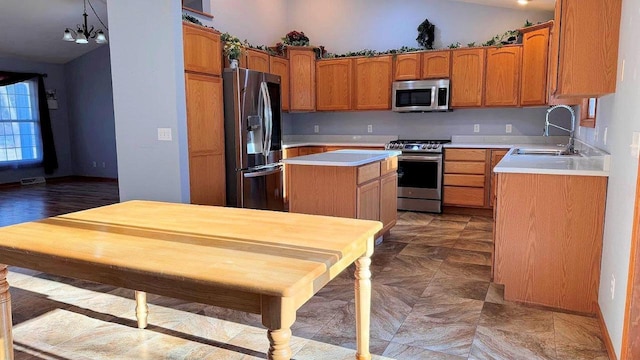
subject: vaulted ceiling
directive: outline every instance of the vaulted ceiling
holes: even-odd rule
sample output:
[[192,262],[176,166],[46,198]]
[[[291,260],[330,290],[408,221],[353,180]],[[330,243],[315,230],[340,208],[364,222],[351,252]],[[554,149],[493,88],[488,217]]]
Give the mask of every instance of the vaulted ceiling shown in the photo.
[[[90,40],[88,44],[81,45],[71,42],[61,41],[64,29],[69,28],[75,29],[83,20],[83,0],[0,0],[0,56],[7,56],[27,59],[50,63],[65,63],[76,58],[101,46]],[[526,6],[519,5],[515,0],[446,0],[450,1],[460,1],[502,7],[552,10],[556,0],[530,0]],[[87,9],[89,27],[94,26],[98,28],[102,27],[89,5],[89,1],[107,27],[107,0],[88,0]]]

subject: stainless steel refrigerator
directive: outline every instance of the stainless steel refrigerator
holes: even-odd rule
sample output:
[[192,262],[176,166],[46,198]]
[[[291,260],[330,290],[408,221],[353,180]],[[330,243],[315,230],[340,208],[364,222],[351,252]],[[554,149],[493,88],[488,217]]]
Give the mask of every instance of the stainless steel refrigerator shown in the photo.
[[225,126],[226,188],[227,204],[236,207],[275,210],[284,210],[283,191],[283,166],[278,162],[282,159],[281,128],[282,117],[281,108],[281,91],[280,76],[240,68],[238,69],[225,69],[223,75]]

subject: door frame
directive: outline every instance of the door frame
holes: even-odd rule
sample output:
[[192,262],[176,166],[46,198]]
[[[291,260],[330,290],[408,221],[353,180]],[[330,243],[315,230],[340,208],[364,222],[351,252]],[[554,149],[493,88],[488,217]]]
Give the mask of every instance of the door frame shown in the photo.
[[621,360],[631,360],[640,353],[640,335],[640,165],[637,177],[636,193],[634,209],[629,271],[627,290],[627,295],[624,319],[621,355]]

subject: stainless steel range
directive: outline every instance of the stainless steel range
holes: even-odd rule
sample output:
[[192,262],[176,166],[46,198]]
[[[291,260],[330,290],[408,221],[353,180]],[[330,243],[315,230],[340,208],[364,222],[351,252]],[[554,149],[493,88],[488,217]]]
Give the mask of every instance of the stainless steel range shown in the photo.
[[398,194],[397,209],[404,210],[441,213],[442,209],[443,150],[442,145],[451,141],[449,140],[396,140],[385,145],[386,149],[403,151],[398,160]]

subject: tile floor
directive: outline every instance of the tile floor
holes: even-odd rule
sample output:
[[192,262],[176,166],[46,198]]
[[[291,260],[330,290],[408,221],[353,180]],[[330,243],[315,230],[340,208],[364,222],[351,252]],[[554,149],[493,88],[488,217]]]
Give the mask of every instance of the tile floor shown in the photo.
[[[372,263],[373,281],[371,349],[375,359],[509,359],[554,359],[559,360],[608,359],[597,319],[504,302],[500,286],[490,283],[491,242],[492,218],[443,214],[439,215],[403,212],[388,238],[376,248]],[[134,311],[133,291],[10,267],[9,280],[13,302],[14,340],[17,360],[52,359],[256,359],[265,358],[268,341],[258,316],[157,296],[149,295],[150,311],[149,328],[137,330]],[[292,349],[295,359],[353,359],[355,344],[355,321],[351,268],[329,284],[299,310],[293,329]]]

